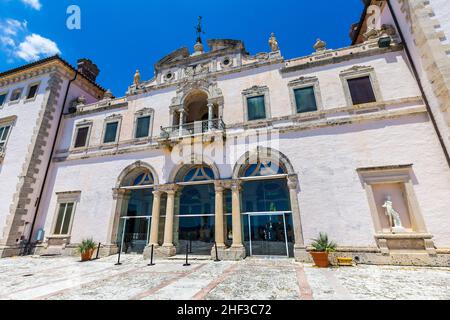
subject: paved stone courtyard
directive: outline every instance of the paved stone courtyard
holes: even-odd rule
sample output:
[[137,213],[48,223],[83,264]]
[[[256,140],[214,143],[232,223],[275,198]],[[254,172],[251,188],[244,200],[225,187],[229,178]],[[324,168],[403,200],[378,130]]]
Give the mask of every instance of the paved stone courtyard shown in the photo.
[[116,257],[110,257],[86,263],[80,263],[78,259],[69,257],[47,258],[10,258],[0,260],[0,300],[41,299],[57,300],[64,299],[102,300],[130,299],[135,300],[183,299],[194,300],[233,300],[237,299],[250,300],[258,299],[281,300],[296,300],[329,299],[333,300],[352,299],[450,299],[450,268],[432,268],[377,266],[368,266],[362,265],[355,267],[320,269],[289,260],[249,259],[239,262],[192,261],[191,267],[183,267],[183,260],[157,260],[155,266],[149,268],[141,256],[126,256],[122,258],[123,266],[115,266]]

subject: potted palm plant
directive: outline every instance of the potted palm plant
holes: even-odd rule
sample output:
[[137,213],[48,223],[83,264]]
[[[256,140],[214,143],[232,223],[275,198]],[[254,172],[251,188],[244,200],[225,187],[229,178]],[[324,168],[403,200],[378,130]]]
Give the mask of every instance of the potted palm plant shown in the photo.
[[324,233],[320,233],[318,239],[314,239],[312,245],[314,250],[310,252],[316,266],[322,268],[326,268],[330,265],[328,257],[330,252],[334,252],[337,245],[333,242],[329,240],[328,235]]
[[78,246],[78,251],[81,255],[81,260],[82,262],[89,261],[92,259],[92,256],[94,252],[97,247],[96,245],[92,239],[84,239]]

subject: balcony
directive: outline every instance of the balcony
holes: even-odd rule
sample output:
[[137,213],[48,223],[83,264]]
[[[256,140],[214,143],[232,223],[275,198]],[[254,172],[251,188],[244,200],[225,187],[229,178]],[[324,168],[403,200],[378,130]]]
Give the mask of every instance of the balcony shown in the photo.
[[179,138],[192,136],[205,134],[225,130],[225,125],[222,119],[212,119],[214,120],[197,121],[197,122],[182,124],[176,126],[168,127],[161,127],[161,138],[166,139]]

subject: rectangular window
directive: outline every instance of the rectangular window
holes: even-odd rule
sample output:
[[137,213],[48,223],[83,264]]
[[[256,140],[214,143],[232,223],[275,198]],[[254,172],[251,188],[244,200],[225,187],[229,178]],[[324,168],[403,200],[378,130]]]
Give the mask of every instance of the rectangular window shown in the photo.
[[295,89],[294,92],[296,103],[297,112],[300,113],[310,112],[317,111],[317,105],[315,95],[314,88],[312,85],[311,87],[307,87],[303,88]]
[[7,93],[4,93],[0,94],[0,107],[3,106],[4,103],[6,99],[7,95]]
[[359,78],[351,79],[347,80],[350,92],[352,99],[354,105],[376,102],[375,96],[369,76]]
[[150,116],[144,116],[146,117],[141,117],[137,119],[136,130],[135,138],[140,138],[147,137],[149,136],[150,126]]
[[28,92],[26,99],[31,99],[35,97],[36,96],[39,85],[37,84],[30,86]]
[[59,206],[58,214],[54,232],[55,235],[68,235],[71,222],[73,217],[73,213],[75,205],[72,201],[68,203],[60,203]]
[[20,99],[22,93],[22,89],[15,89],[12,93],[10,99],[11,102],[16,101]]
[[117,122],[110,122],[106,124],[106,125],[103,143],[111,143],[116,142],[118,126],[119,123]]
[[7,140],[10,130],[11,126],[7,125],[9,126],[0,126],[0,151],[2,148],[3,150],[6,145]]
[[87,140],[89,131],[89,127],[80,127],[79,129],[78,127],[76,138],[74,147],[77,148],[86,147],[87,145]]
[[254,97],[251,97],[247,98],[248,116],[248,120],[250,121],[254,120],[265,119],[266,118],[265,101],[265,97],[263,96],[258,96]]

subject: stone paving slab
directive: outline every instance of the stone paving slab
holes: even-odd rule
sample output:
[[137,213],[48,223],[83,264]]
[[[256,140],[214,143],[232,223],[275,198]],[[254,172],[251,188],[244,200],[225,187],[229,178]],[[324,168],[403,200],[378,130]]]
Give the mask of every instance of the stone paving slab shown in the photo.
[[0,259],[0,299],[92,300],[239,300],[339,300],[362,299],[367,300],[450,299],[450,268],[434,268],[375,266],[362,265],[355,267],[320,269],[308,264],[304,265],[289,259],[258,259],[252,258],[237,262],[219,262],[196,260],[188,267],[183,266],[184,261],[174,259],[166,260],[157,260],[155,266],[149,267],[141,256],[125,255],[122,259],[122,266],[114,266],[118,258],[114,256],[86,263],[80,263],[77,258],[68,257],[40,258],[29,257]]

